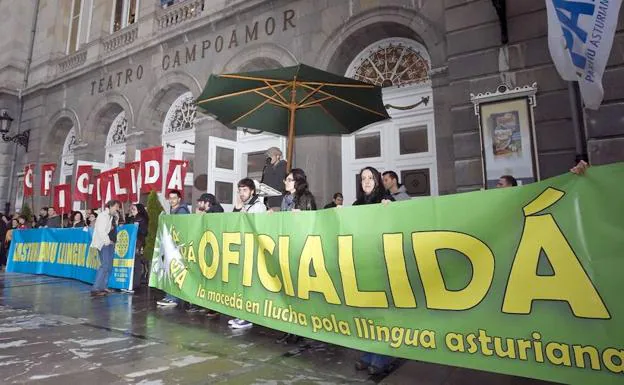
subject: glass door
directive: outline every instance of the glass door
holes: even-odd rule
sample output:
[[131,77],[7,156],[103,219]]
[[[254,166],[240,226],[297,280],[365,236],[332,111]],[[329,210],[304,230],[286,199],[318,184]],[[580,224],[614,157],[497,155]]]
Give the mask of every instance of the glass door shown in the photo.
[[209,137],[208,170],[208,192],[214,194],[223,207],[225,211],[232,211],[236,200],[237,188],[237,184],[241,177],[241,172],[239,156],[239,152],[236,142],[215,137]]

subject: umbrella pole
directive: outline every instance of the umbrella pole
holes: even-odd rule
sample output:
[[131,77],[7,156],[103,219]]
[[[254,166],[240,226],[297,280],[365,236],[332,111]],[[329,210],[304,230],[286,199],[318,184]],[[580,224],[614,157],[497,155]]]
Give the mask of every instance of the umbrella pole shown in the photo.
[[295,120],[295,116],[296,110],[292,105],[289,109],[290,114],[289,125],[287,149],[287,169],[289,173],[292,166],[292,161],[294,146]]
[[287,149],[287,171],[290,172],[292,165],[292,160],[294,148],[295,121],[295,115],[297,107],[296,94],[296,76],[292,83],[291,97],[291,101],[288,107],[289,109],[289,125]]

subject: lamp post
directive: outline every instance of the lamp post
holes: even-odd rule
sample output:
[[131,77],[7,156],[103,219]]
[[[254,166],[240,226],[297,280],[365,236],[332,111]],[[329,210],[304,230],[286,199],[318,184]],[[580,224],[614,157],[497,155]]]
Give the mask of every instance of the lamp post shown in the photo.
[[5,142],[11,142],[16,143],[24,147],[26,152],[28,151],[29,139],[30,134],[30,130],[26,130],[13,136],[8,136],[13,119],[8,113],[8,111],[3,109],[4,110],[0,110],[0,132],[2,135],[2,140]]

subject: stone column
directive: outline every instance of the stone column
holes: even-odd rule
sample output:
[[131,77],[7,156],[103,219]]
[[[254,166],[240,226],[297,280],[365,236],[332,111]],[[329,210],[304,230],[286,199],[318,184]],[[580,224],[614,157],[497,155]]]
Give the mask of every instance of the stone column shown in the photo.
[[[445,66],[437,71],[432,71],[432,80],[434,111],[436,139],[435,137],[438,183],[438,191],[439,195],[444,195],[456,193],[455,172],[455,156],[452,123],[452,118],[448,112],[451,108],[448,100],[449,86],[448,71]],[[470,141],[469,145],[474,145]]]
[[313,137],[299,137],[295,139],[294,158],[293,168],[300,168],[304,170],[307,176],[311,191],[315,197],[317,206],[322,208],[326,204],[331,201],[333,194],[342,190],[342,183],[341,136],[315,136]]

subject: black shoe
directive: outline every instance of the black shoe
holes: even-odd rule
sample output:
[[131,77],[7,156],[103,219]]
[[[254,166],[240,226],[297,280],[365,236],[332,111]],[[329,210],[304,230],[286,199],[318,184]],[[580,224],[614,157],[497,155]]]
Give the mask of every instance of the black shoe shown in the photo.
[[368,369],[369,368],[369,364],[368,364],[363,361],[360,360],[355,363],[355,369],[359,371]]
[[304,341],[303,337],[297,335],[291,334],[287,341],[288,344],[297,344]]
[[220,313],[217,312],[213,310],[208,309],[205,314],[207,318],[211,319],[215,319],[220,317]]
[[291,339],[292,334],[289,333],[285,333],[279,338],[275,341],[276,343],[281,344],[287,344],[289,339],[290,337]]
[[384,367],[385,368],[380,368],[372,365],[368,367],[368,374],[372,376],[382,374],[388,372],[389,368],[388,366]]

